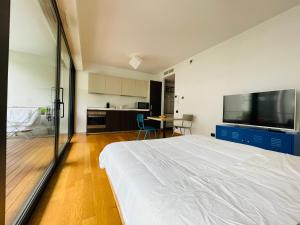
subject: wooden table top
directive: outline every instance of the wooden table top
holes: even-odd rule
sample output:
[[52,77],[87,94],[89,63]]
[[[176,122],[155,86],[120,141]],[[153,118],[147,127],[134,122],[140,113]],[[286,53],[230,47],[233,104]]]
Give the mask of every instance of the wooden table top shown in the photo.
[[146,118],[150,120],[161,121],[173,121],[174,119],[170,117],[164,117],[166,118],[158,117],[150,117],[152,116]]

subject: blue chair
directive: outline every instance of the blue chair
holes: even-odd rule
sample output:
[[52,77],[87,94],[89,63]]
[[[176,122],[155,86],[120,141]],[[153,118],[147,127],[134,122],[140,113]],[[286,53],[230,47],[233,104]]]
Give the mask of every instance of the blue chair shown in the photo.
[[144,115],[142,114],[137,114],[137,123],[139,130],[137,138],[137,140],[139,140],[140,134],[143,130],[145,132],[144,141],[149,133],[150,136],[150,132],[154,132],[155,133],[155,137],[157,137],[156,134],[156,128],[149,126],[145,126],[144,123]]

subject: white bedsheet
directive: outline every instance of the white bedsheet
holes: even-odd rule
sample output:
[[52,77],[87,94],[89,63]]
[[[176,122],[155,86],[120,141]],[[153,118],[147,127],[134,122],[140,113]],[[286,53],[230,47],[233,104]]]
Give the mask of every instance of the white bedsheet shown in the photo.
[[100,167],[105,169],[109,177],[118,200],[126,225],[235,225],[297,225],[300,221],[300,157],[272,152],[249,146],[232,143],[201,136],[191,135],[163,139],[114,143],[106,146],[100,155]]

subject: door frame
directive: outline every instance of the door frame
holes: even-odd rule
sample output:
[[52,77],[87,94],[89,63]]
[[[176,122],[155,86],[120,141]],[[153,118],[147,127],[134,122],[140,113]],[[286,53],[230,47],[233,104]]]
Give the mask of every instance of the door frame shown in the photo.
[[68,116],[68,137],[67,142],[63,147],[61,154],[62,155],[66,148],[68,144],[69,144],[74,133],[74,127],[75,93],[75,76],[76,72],[74,64],[68,43],[62,24],[62,21],[60,20],[59,13],[56,3],[53,4],[55,4],[56,12],[58,16],[59,23],[58,40],[58,45],[59,53],[57,57],[57,84],[56,84],[58,88],[56,90],[56,104],[55,104],[58,110],[56,110],[57,136],[56,141],[57,139],[55,155],[57,160],[60,157],[59,152],[60,148],[59,150],[60,124],[61,107],[60,96],[61,73],[61,45],[62,41],[64,41],[70,58],[69,81],[69,100],[68,98],[69,106],[69,111],[67,112]]
[[76,86],[75,88],[76,82],[76,70],[73,62],[71,59],[72,63],[71,61],[70,82],[70,102],[69,107],[70,111],[69,122],[69,141],[71,141],[71,139],[75,132],[75,107],[76,95],[75,97],[76,91]]
[[1,105],[6,107],[0,107],[0,224],[5,224],[5,205],[6,195],[5,191],[6,181],[6,129],[7,107],[7,93],[8,71],[9,49],[9,37],[10,15],[10,0],[1,0],[0,3],[0,47],[1,51],[0,58],[0,83],[5,85],[1,85],[0,92],[0,99]]

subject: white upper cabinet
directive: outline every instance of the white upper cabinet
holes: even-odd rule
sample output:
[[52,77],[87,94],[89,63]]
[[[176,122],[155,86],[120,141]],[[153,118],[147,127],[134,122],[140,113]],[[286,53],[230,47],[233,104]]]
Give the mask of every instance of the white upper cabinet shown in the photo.
[[99,93],[104,94],[105,92],[105,90],[106,76],[103,76],[95,74],[89,74],[88,88],[88,92],[91,93]]
[[90,75],[89,73],[88,92],[91,93],[107,94],[116,95],[131,96],[147,98],[148,97],[149,85],[149,81],[139,80],[137,80],[122,78],[111,76],[100,75],[91,73]]
[[122,95],[127,96],[135,96],[135,80],[129,79],[122,79]]
[[144,98],[148,97],[149,83],[149,81],[139,80],[135,80],[135,91],[134,96],[140,97],[144,97]]
[[122,79],[117,77],[110,76],[106,76],[105,89],[105,94],[120,95],[121,95],[122,91]]

